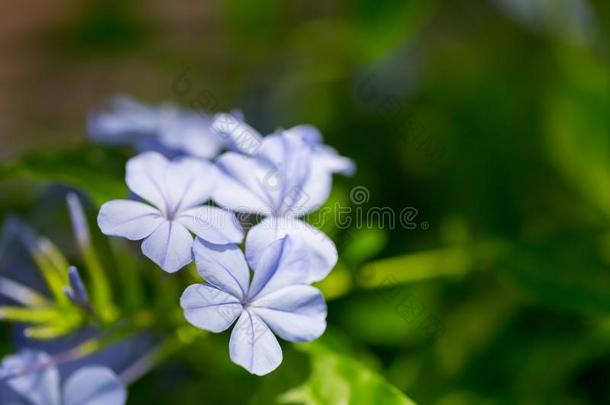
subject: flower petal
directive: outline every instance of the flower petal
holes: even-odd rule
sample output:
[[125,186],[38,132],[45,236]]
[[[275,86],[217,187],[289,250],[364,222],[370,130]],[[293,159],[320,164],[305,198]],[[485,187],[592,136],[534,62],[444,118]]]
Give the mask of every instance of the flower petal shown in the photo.
[[246,240],[246,257],[251,267],[258,271],[258,263],[265,250],[273,241],[289,236],[296,243],[300,243],[307,255],[307,263],[303,283],[315,282],[325,278],[335,265],[338,259],[337,250],[332,240],[320,230],[302,221],[288,218],[267,218],[249,230]]
[[159,153],[155,152],[147,152],[138,155],[128,160],[126,167],[126,182],[130,190],[142,198],[148,201],[160,209],[166,212],[168,210],[164,183],[165,175],[169,161]]
[[329,196],[332,188],[332,175],[328,168],[319,162],[319,155],[312,164],[307,177],[302,183],[294,187],[291,193],[284,197],[285,203],[283,208],[282,215],[295,218],[301,217],[317,210],[325,203]]
[[338,173],[347,176],[352,176],[356,170],[356,166],[353,160],[343,156],[340,156],[333,148],[326,146],[321,146],[317,158],[321,165],[327,168],[330,172],[334,173]]
[[169,273],[173,273],[181,269],[192,261],[192,252],[193,238],[189,231],[182,225],[174,221],[166,221],[159,226],[149,237],[145,239],[142,245],[142,252],[157,264],[165,271]]
[[199,328],[213,332],[218,333],[228,329],[241,313],[243,308],[240,302],[236,297],[214,287],[202,284],[195,284],[186,288],[180,300],[180,304],[183,309],[186,320],[193,325]]
[[187,209],[202,204],[210,198],[212,190],[216,183],[217,177],[215,166],[207,162],[201,160],[188,158],[185,158],[168,163],[163,179],[162,177],[165,193],[165,198],[172,213],[176,214],[180,210]]
[[243,367],[251,373],[260,376],[265,375],[276,369],[281,363],[283,358],[281,348],[276,338],[268,327],[257,315],[253,314],[248,311],[244,311],[235,326],[232,332],[229,345],[230,351],[230,356],[233,362]]
[[[3,361],[2,366],[2,370],[6,369],[10,373],[14,372],[19,374],[17,377],[11,378],[6,381],[12,389],[35,405],[60,405],[60,377],[58,369],[55,365],[41,366],[45,364],[50,364],[51,360],[47,354],[41,351],[29,350],[24,350],[16,355],[6,357]],[[36,371],[24,372],[29,369]]]
[[321,132],[315,126],[307,124],[300,124],[292,127],[284,131],[285,134],[289,134],[289,136],[296,136],[300,138],[312,147],[323,144],[323,138]]
[[239,112],[232,112],[230,113],[221,113],[214,116],[212,126],[219,136],[223,138],[225,143],[229,149],[247,155],[252,155],[257,152],[262,140],[260,133],[247,124]]
[[322,136],[319,130],[315,127],[311,125],[297,125],[283,132],[289,136],[295,136],[300,138],[309,145],[313,152],[316,165],[321,165],[327,170],[332,173],[338,173],[349,176],[353,175],[355,171],[355,163],[350,159],[339,155],[336,150],[331,147],[324,145]]
[[71,375],[66,382],[63,389],[64,405],[125,405],[127,398],[127,392],[126,388],[115,373],[110,369],[106,367],[94,366],[88,366],[80,369]]
[[307,249],[300,244],[289,237],[285,237],[269,244],[262,254],[260,259],[254,268],[254,275],[248,293],[248,297],[252,299],[277,290],[289,285],[296,284],[305,284],[310,282],[307,270],[308,258]]
[[238,244],[242,242],[244,236],[244,232],[238,220],[233,213],[219,208],[207,206],[203,206],[181,212],[177,220],[185,226],[192,232],[200,238],[209,242],[222,245],[232,243]]
[[248,290],[249,280],[249,270],[243,254],[237,246],[233,245],[225,245],[221,246],[212,244],[200,239],[196,239],[193,249],[193,252],[199,273],[204,277],[207,282],[241,300],[245,297]]
[[140,240],[150,235],[164,220],[159,210],[141,202],[126,200],[115,200],[103,204],[98,215],[98,224],[102,232],[107,235],[123,237],[132,240]]
[[218,187],[214,194],[214,199],[220,204],[235,211],[255,213],[266,215],[298,217],[315,210],[325,202],[329,195],[332,181],[331,171],[321,164],[316,164],[314,150],[301,136],[284,133],[277,133],[264,138],[258,151],[254,156],[248,157],[231,153],[223,155],[217,162],[219,168],[229,180],[221,181],[222,187]]
[[124,144],[137,143],[138,138],[145,136],[153,137],[159,120],[159,115],[156,109],[147,106],[125,96],[117,96],[112,99],[110,103],[110,111],[93,112],[89,117],[87,125],[88,134],[93,140],[112,145],[117,144]]
[[218,181],[219,186],[213,191],[213,199],[220,205],[235,212],[241,212],[266,215],[271,215],[273,203],[268,194],[273,181],[270,177],[273,173],[272,168],[268,166],[259,164],[256,160],[233,152],[229,152],[222,155],[216,162],[218,168],[221,173],[221,177]]
[[304,342],[316,339],[324,333],[326,326],[327,307],[323,296],[319,290],[313,287],[304,285],[292,285],[258,298],[250,306],[251,311],[259,316],[272,329],[274,333],[286,340],[293,342]]
[[[273,211],[276,216],[300,216],[302,211],[299,207],[310,200],[309,194],[305,191],[304,187],[310,175],[312,168],[312,157],[310,149],[304,141],[297,137],[289,137],[282,134],[268,135],[264,140],[256,158],[259,165],[267,167],[264,180],[265,190],[272,202]],[[325,180],[320,178],[315,181]]]
[[162,108],[159,126],[159,139],[162,144],[171,149],[181,151],[193,156],[201,158],[208,159],[215,157],[222,147],[222,138],[211,128],[211,118],[197,112],[185,110],[181,110],[173,106],[164,106]]

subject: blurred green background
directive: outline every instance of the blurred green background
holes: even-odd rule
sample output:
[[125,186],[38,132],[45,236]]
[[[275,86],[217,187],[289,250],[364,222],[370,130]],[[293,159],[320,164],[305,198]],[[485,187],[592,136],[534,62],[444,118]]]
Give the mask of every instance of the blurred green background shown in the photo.
[[[319,126],[328,143],[356,161],[359,170],[353,178],[338,178],[328,207],[351,207],[351,227],[327,220],[320,226],[335,239],[342,259],[322,286],[329,300],[329,328],[325,344],[368,367],[420,404],[610,404],[610,3],[604,0],[500,0],[210,1],[194,2],[115,0],[68,1],[10,0],[0,4],[0,220],[14,214],[31,221],[69,253],[68,222],[56,225],[44,213],[52,209],[40,202],[50,181],[84,188],[92,200],[90,215],[95,216],[95,204],[125,192],[120,186],[126,154],[86,146],[85,127],[87,112],[118,92],[154,103],[170,100],[190,108],[214,112],[241,108],[250,124],[264,133],[306,122]],[[285,360],[278,371],[263,379],[250,376],[228,360],[226,334],[206,337],[130,387],[129,404],[211,403],[270,403],[314,374],[340,392],[348,388],[332,373],[332,358],[322,350],[312,366],[303,352],[284,343]],[[408,219],[392,226],[381,215],[359,227],[355,217],[385,208]],[[3,328],[2,354],[10,353],[9,328]],[[342,403],[329,393],[319,403]]]

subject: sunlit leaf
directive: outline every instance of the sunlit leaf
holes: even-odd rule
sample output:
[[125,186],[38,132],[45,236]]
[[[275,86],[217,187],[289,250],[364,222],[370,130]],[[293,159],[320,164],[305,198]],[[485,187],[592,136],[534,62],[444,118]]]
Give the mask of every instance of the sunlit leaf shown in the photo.
[[562,75],[548,102],[547,131],[547,147],[551,157],[566,179],[610,219],[610,82],[608,78],[608,67],[588,53],[571,49],[564,49],[560,59]]
[[288,392],[280,397],[280,403],[296,403],[310,405],[343,404],[355,404],[414,405],[414,403],[399,390],[390,384],[382,377],[351,358],[339,354],[319,344],[302,345],[304,351],[310,355],[312,366],[312,371],[310,377],[303,385]]

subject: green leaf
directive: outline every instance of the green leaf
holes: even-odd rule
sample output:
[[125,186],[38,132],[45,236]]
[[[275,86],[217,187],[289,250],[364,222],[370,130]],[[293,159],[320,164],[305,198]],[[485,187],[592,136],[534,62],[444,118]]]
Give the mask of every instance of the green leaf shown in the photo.
[[360,59],[366,61],[374,61],[382,58],[400,45],[416,31],[420,28],[435,8],[437,1],[409,0],[396,0],[385,2],[380,2],[372,0],[361,0],[355,9],[357,14],[352,22],[354,31],[352,35],[355,55]]
[[397,283],[381,289],[362,294],[352,294],[334,304],[333,309],[336,324],[355,340],[380,347],[394,347],[398,345],[410,345],[423,341],[428,341],[444,332],[445,326],[439,315],[438,300],[438,288],[432,283],[423,283],[407,285],[402,285]]
[[36,182],[65,184],[85,191],[90,194],[94,201],[99,205],[109,200],[127,196],[127,190],[123,180],[125,159],[119,152],[85,146],[80,148],[64,151],[43,152],[29,155],[0,165],[0,180],[19,178],[24,178]]
[[359,280],[362,286],[368,288],[383,288],[396,283],[409,283],[432,278],[461,277],[474,267],[475,259],[471,251],[464,247],[455,247],[414,253],[369,263],[362,268],[359,275]]
[[370,259],[378,254],[383,250],[387,243],[388,238],[386,230],[373,228],[369,229],[355,229],[350,232],[344,243],[344,247],[342,250],[343,259],[351,264],[358,265]]
[[574,311],[592,311],[599,314],[610,314],[610,303],[608,299],[610,280],[610,272],[607,265],[603,263],[602,259],[591,254],[590,249],[592,242],[581,236],[577,237],[562,235],[548,240],[519,243],[515,243],[508,254],[497,264],[497,268],[504,271],[535,299],[541,303],[551,307]]
[[562,75],[548,102],[547,129],[547,146],[550,157],[563,175],[576,189],[581,191],[587,200],[603,212],[610,219],[610,116],[608,108],[610,104],[610,90],[607,67],[599,60],[589,54],[566,48],[560,59]]
[[304,351],[309,354],[312,364],[312,371],[308,380],[302,385],[282,395],[278,400],[282,403],[299,403],[309,405],[336,404],[355,404],[414,405],[415,403],[404,395],[400,390],[388,383],[385,379],[354,360],[329,349],[318,343],[313,343],[301,346]]

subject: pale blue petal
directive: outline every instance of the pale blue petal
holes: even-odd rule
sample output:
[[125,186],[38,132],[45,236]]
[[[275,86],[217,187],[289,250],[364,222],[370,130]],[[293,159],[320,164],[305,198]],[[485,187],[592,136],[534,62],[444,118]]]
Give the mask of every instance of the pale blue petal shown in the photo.
[[292,191],[284,196],[284,204],[282,212],[282,216],[297,218],[313,212],[319,209],[327,200],[330,194],[332,187],[332,174],[325,166],[317,161],[312,162],[308,175],[302,183],[292,189]]
[[[29,401],[34,405],[61,405],[60,396],[60,375],[55,365],[41,366],[50,363],[50,358],[45,352],[30,350],[24,350],[16,355],[6,357],[3,361],[2,368],[12,372],[20,373],[17,377],[13,378],[7,380],[7,384],[15,391]],[[28,373],[27,370],[35,370]]]
[[222,138],[211,128],[211,119],[203,114],[186,110],[180,110],[172,106],[162,108],[158,132],[159,130],[159,140],[165,146],[171,149],[181,151],[193,156],[201,158],[208,159],[215,157],[223,146]]
[[317,161],[323,166],[333,173],[338,173],[347,176],[352,176],[356,170],[356,166],[353,160],[337,154],[335,150],[329,147],[324,146],[320,148],[318,156],[316,156]]
[[121,96],[112,99],[110,105],[111,109],[109,111],[97,112],[90,114],[87,125],[88,127],[88,135],[94,140],[109,144],[133,144],[137,143],[137,139],[142,136],[153,136],[158,125],[159,117],[158,111],[127,97]]
[[181,212],[177,220],[185,226],[192,232],[200,238],[214,244],[224,245],[225,244],[238,244],[242,242],[244,236],[244,232],[236,216],[231,212],[219,208],[207,206],[191,209]]
[[301,124],[303,125],[298,125],[284,131],[285,133],[300,137],[304,141],[311,146],[317,146],[323,144],[323,138],[321,133],[315,126],[306,124]]
[[216,164],[227,179],[220,180],[221,186],[214,192],[214,199],[221,205],[234,211],[269,215],[298,217],[317,209],[325,202],[329,195],[332,181],[331,173],[324,165],[316,164],[311,148],[299,136],[288,136],[282,133],[265,137],[258,152],[254,156],[248,157],[233,153],[224,154]]
[[251,373],[260,376],[265,375],[276,369],[282,363],[282,350],[276,338],[268,327],[257,315],[244,311],[235,326],[232,332],[229,345],[230,352],[230,356],[233,362],[243,367]]
[[213,120],[212,126],[218,135],[223,138],[224,142],[229,149],[245,155],[252,155],[257,153],[262,141],[262,137],[260,133],[244,122],[242,114],[233,112],[229,114],[225,113],[217,114]]
[[209,285],[197,284],[187,287],[180,299],[180,304],[183,309],[186,320],[193,325],[199,328],[213,332],[218,333],[228,329],[241,313],[243,308],[238,298]]
[[159,210],[141,202],[126,200],[115,200],[103,204],[98,215],[98,224],[102,232],[107,235],[123,237],[132,240],[140,240],[150,235],[165,220]]
[[243,254],[239,247],[232,245],[223,245],[223,246],[211,244],[201,239],[196,239],[193,250],[198,271],[207,282],[241,300],[246,296],[248,290],[249,280],[249,269]]
[[307,270],[307,263],[308,255],[306,250],[303,245],[296,242],[289,237],[285,237],[269,244],[262,254],[256,266],[252,267],[254,271],[253,279],[248,292],[248,296],[251,301],[257,297],[275,291],[289,285],[296,284],[304,284],[309,282]]
[[259,260],[268,246],[276,240],[289,236],[294,242],[302,245],[302,250],[307,256],[307,265],[304,271],[302,283],[310,283],[319,281],[326,277],[336,264],[338,257],[336,248],[332,240],[320,230],[302,221],[289,218],[267,218],[249,230],[246,240],[246,257],[252,268],[257,272]]
[[304,342],[316,339],[324,333],[326,326],[327,307],[323,296],[320,291],[313,287],[305,285],[292,285],[261,297],[252,302],[249,309],[258,316],[272,329],[274,333],[286,340],[293,342]]
[[310,174],[312,170],[312,157],[311,152],[307,145],[298,137],[288,137],[281,134],[275,134],[265,137],[261,147],[255,159],[258,165],[266,168],[264,175],[260,180],[268,197],[271,201],[274,215],[279,216],[301,216],[303,211],[300,207],[311,199],[310,193],[304,188],[309,178],[312,182],[327,181],[323,178],[313,178]]
[[169,164],[168,160],[157,152],[146,152],[132,158],[127,162],[126,171],[126,182],[130,190],[142,198],[150,202],[163,211],[167,213],[168,209],[165,193],[165,173]]
[[176,216],[180,211],[197,206],[207,201],[211,196],[212,190],[216,184],[218,176],[214,165],[201,160],[189,158],[183,158],[169,163],[163,176],[158,180],[161,182],[169,211],[169,216]]
[[129,187],[133,192],[157,206],[168,218],[175,216],[179,210],[191,208],[208,200],[215,185],[218,177],[216,169],[212,164],[197,159],[185,158],[174,161],[169,161],[156,152],[147,152],[129,160],[127,164],[127,171],[126,180]]
[[338,155],[336,150],[326,145],[324,145],[322,135],[316,127],[309,125],[299,125],[284,131],[284,135],[298,137],[308,144],[312,151],[316,162],[315,166],[321,166],[331,173],[337,173],[350,176],[354,174],[355,170],[355,164],[351,159]]
[[125,386],[111,369],[105,367],[93,366],[87,366],[78,370],[69,377],[64,386],[63,393],[64,398],[63,405],[125,405],[127,398],[127,390]]
[[274,171],[271,166],[261,164],[254,159],[235,153],[230,152],[222,155],[216,162],[222,175],[218,182],[219,186],[213,191],[213,199],[220,205],[235,212],[241,212],[266,215],[271,215],[273,210],[273,202],[269,195],[275,187]]
[[192,253],[193,237],[187,229],[181,224],[174,221],[166,221],[159,226],[149,237],[145,239],[142,245],[142,252],[157,264],[165,271],[169,273],[174,273],[190,263],[192,260]]

